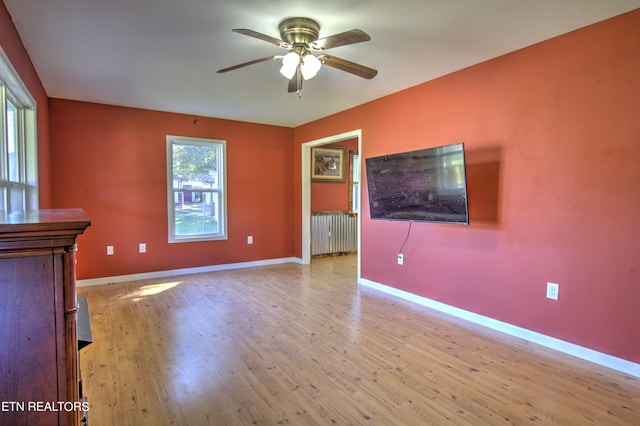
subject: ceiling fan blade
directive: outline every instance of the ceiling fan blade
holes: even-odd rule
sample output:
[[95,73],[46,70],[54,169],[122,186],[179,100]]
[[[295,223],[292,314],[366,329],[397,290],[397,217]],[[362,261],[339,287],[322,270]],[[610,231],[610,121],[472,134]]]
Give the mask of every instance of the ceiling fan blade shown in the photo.
[[322,50],[368,41],[370,40],[370,35],[359,29],[355,29],[323,38],[322,38],[310,44],[311,47],[316,50]]
[[322,63],[326,65],[358,76],[367,79],[371,79],[377,75],[378,71],[374,69],[343,59],[333,56],[324,54],[317,57]]
[[300,92],[302,88],[302,83],[303,79],[300,65],[298,65],[296,72],[296,73],[289,81],[288,87],[288,91],[289,93],[293,93]]
[[271,56],[258,59],[243,63],[222,69],[218,70],[217,73],[225,73],[231,71],[248,66],[255,64],[272,60],[277,60],[282,58],[282,56],[280,55],[274,55],[276,56]]
[[231,31],[238,33],[251,37],[259,39],[283,48],[288,48],[292,46],[287,43],[274,37],[261,33],[248,29],[234,29]]

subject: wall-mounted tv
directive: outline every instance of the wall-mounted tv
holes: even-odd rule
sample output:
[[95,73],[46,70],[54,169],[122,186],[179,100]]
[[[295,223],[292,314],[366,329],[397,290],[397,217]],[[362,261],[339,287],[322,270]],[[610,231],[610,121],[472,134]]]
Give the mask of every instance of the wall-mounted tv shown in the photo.
[[465,164],[464,143],[449,145],[381,156],[365,159],[370,212],[371,219],[437,222],[448,223],[469,224],[468,211]]

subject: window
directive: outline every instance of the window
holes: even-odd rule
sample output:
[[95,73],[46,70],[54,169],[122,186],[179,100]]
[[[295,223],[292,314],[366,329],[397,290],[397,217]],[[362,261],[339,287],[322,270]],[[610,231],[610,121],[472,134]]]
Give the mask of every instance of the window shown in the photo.
[[351,167],[350,180],[351,186],[350,197],[351,211],[357,213],[359,209],[360,197],[360,187],[359,183],[360,169],[359,171],[360,165],[359,156],[357,152],[351,151]]
[[172,136],[167,136],[167,155],[169,242],[180,242],[227,239],[226,188],[226,141]]
[[15,212],[38,208],[37,159],[35,102],[11,65],[3,51],[0,48],[0,196],[0,211]]

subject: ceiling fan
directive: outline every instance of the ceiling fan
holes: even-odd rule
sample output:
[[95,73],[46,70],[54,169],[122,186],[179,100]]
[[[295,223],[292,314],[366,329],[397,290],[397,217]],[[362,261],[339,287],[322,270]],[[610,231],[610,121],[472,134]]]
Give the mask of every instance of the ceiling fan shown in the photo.
[[284,55],[275,55],[261,58],[218,70],[217,73],[224,73],[255,64],[268,61],[282,59],[282,66],[280,73],[289,80],[288,93],[296,93],[300,96],[303,80],[307,80],[315,76],[323,64],[355,75],[367,79],[371,79],[377,75],[377,70],[331,55],[323,53],[317,56],[313,55],[314,51],[323,52],[328,49],[363,42],[370,40],[370,35],[359,29],[354,29],[319,39],[320,25],[314,20],[302,17],[286,19],[279,24],[280,39],[248,29],[233,29],[232,31],[267,42],[290,51]]

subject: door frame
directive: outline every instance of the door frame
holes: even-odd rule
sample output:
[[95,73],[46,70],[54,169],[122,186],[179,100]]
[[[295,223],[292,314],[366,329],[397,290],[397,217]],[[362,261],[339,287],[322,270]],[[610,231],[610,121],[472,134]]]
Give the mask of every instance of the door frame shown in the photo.
[[[306,265],[311,263],[311,148],[324,145],[351,139],[357,139],[360,166],[358,180],[362,186],[362,153],[362,129],[358,129],[302,143],[302,151],[301,156],[302,168],[302,263]],[[362,197],[363,192],[361,187],[359,200],[357,222],[357,281],[360,282],[361,276],[361,223]]]

